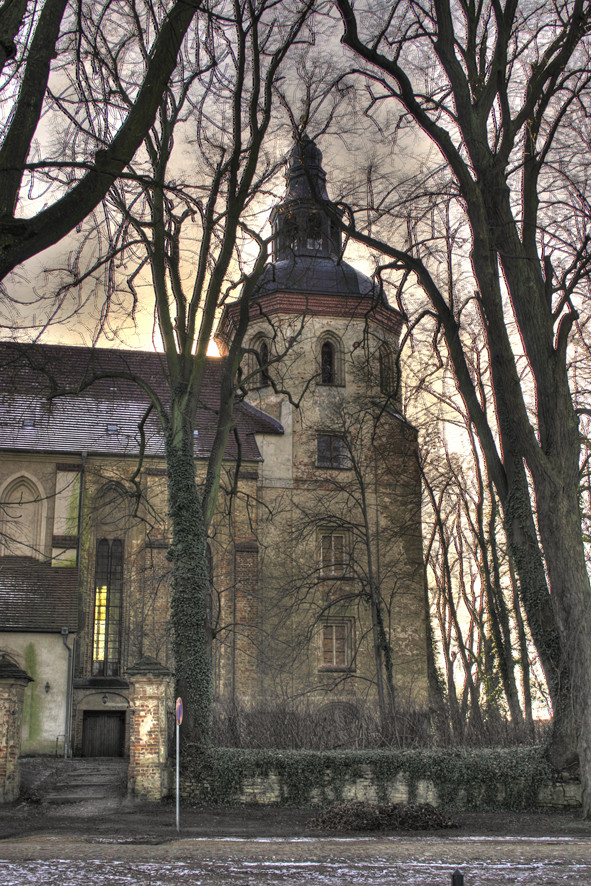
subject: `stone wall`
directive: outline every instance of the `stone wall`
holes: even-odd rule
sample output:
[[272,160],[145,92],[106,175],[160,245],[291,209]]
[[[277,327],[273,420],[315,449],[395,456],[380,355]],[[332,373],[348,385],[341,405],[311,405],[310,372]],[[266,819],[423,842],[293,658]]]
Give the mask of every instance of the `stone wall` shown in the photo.
[[[581,808],[581,786],[579,781],[570,780],[566,782],[548,782],[540,787],[536,808],[540,811],[561,811]],[[431,780],[419,780],[412,788],[408,776],[400,775],[387,785],[386,802],[399,804],[418,803],[429,803],[437,807],[442,805],[435,786]],[[277,773],[273,772],[265,777],[257,776],[245,781],[240,796],[240,802],[245,804],[276,805],[282,803],[280,780]],[[378,789],[369,772],[365,775],[346,782],[338,793],[338,802],[364,801],[374,804],[382,802]],[[465,792],[459,794],[455,806],[459,809],[473,808],[473,804],[467,806]],[[323,792],[319,791],[312,795],[312,805],[323,805],[321,796]],[[499,806],[503,805],[502,791],[499,791]],[[333,793],[333,802],[337,802],[337,791]]]
[[[385,792],[377,785],[367,766],[366,771],[356,778],[346,779],[344,783],[332,786],[328,784],[310,794],[310,806],[325,806],[327,793],[333,803],[363,801],[374,804],[383,803],[407,804],[412,803],[429,803],[436,807],[443,805],[435,784],[430,779],[421,779],[413,783],[407,775],[401,774],[386,784]],[[549,781],[541,785],[537,793],[537,801],[534,807],[537,811],[563,811],[581,808],[581,785],[579,780],[569,779],[565,781]],[[244,781],[237,801],[241,804],[283,805],[283,794],[281,780],[277,772],[272,771],[265,776],[254,776]],[[458,810],[474,809],[473,797],[469,800],[465,790],[458,793],[454,808]],[[504,808],[504,790],[499,786],[497,806]],[[490,809],[490,800],[483,805]]]
[[552,777],[539,748],[485,749],[480,751],[364,751],[318,753],[302,751],[245,751],[225,748],[206,753],[184,754],[181,768],[181,794],[187,802],[221,805],[259,804],[304,807],[327,806],[342,801],[364,801],[372,803],[430,803],[435,806],[456,811],[475,810],[554,811],[580,808],[581,802],[581,785],[576,778]]
[[3,654],[0,658],[0,802],[10,802],[18,798],[20,787],[20,776],[18,762],[20,751],[22,714],[25,688],[31,679],[13,660]]

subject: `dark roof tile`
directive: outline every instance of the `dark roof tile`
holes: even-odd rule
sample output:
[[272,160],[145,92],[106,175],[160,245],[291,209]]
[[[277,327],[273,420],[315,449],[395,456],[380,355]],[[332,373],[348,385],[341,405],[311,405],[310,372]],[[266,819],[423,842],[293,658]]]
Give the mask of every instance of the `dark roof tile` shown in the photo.
[[0,631],[60,632],[62,627],[66,627],[72,632],[78,631],[78,611],[77,607],[78,587],[78,569],[70,567],[55,567],[27,557],[2,557],[0,561]]
[[[10,449],[61,453],[86,451],[90,454],[135,455],[139,449],[139,424],[145,416],[150,404],[148,393],[126,375],[136,378],[153,389],[165,406],[171,400],[164,357],[160,353],[65,346],[0,343],[0,449]],[[201,400],[196,414],[195,457],[206,458],[210,453],[215,434],[224,361],[219,358],[208,358]],[[242,456],[247,460],[261,460],[255,437],[256,433],[282,433],[281,427],[274,419],[237,401],[234,416],[242,447]],[[164,455],[164,437],[157,413],[153,409],[144,424],[147,455],[160,456]],[[234,437],[231,433],[225,455],[233,459],[237,453]],[[48,399],[48,394],[52,391],[80,391]],[[92,378],[92,385],[84,386]]]

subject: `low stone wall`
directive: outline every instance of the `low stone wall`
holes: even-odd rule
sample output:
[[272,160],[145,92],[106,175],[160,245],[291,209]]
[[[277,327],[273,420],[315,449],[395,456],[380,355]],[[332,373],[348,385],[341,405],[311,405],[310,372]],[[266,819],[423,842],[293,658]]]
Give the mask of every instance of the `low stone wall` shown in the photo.
[[181,792],[184,800],[195,804],[226,805],[249,804],[296,806],[327,806],[338,802],[362,800],[373,803],[428,803],[450,810],[554,810],[575,809],[581,805],[581,788],[578,780],[553,778],[538,747],[468,751],[373,751],[320,753],[301,751],[249,751],[230,749],[218,749],[202,753],[189,749],[184,752],[181,768]]

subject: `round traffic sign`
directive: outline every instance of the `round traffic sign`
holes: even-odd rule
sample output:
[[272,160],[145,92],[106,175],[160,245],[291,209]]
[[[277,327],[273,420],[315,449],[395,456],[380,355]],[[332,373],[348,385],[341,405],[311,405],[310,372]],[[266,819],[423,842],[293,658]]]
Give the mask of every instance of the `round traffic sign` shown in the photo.
[[179,726],[182,722],[183,716],[183,705],[182,700],[179,696],[176,701],[176,721]]

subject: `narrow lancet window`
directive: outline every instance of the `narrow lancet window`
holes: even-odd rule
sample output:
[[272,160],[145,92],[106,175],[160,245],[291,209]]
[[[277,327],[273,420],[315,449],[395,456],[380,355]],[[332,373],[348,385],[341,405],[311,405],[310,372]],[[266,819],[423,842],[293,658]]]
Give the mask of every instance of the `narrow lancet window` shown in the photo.
[[333,343],[326,341],[322,343],[321,352],[321,383],[330,385],[335,384],[336,380],[335,371],[335,353]]
[[120,647],[123,577],[123,542],[119,539],[101,539],[97,544],[95,579],[94,629],[93,634],[93,676],[118,676],[120,671]]

